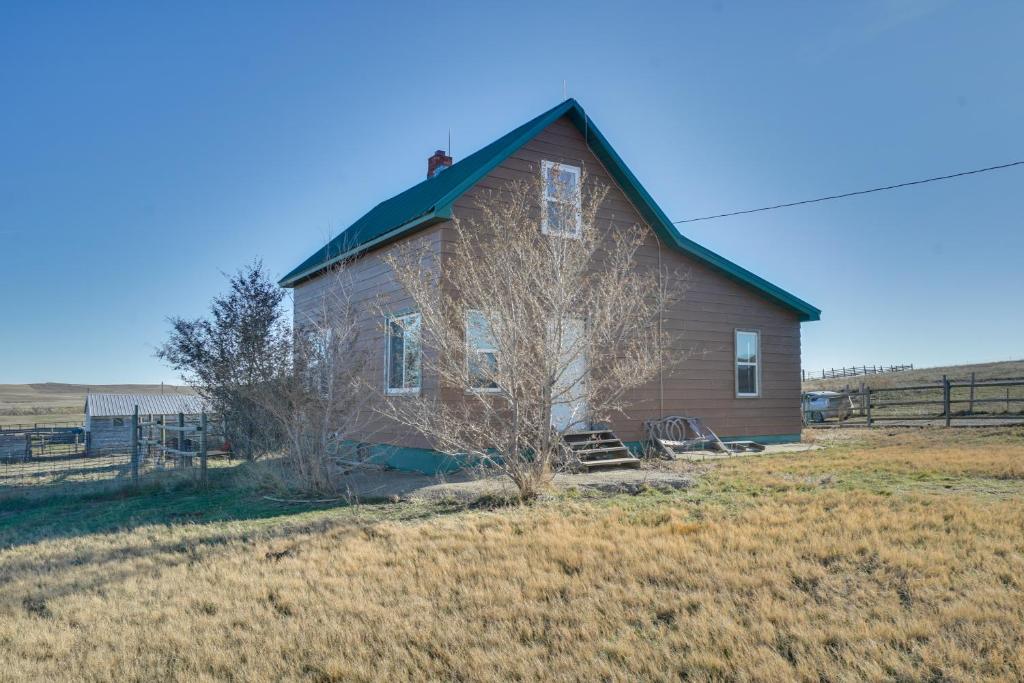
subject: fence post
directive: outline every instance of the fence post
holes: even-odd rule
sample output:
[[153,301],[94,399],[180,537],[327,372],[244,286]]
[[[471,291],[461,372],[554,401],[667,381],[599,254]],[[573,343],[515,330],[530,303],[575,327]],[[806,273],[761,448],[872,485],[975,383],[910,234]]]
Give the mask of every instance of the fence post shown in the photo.
[[864,401],[866,413],[866,418],[867,426],[870,428],[872,424],[871,407],[871,401],[870,397],[871,393],[869,387],[865,385],[864,388]]
[[131,446],[131,471],[133,484],[138,486],[139,478],[139,410],[138,405],[135,405],[132,417]]
[[950,381],[946,375],[943,375],[943,397],[945,421],[945,426],[949,427],[951,422],[950,407],[950,400],[951,386]]
[[[178,426],[177,449],[182,452],[185,451],[184,444],[184,431],[185,421],[183,412],[179,412],[178,417]],[[180,460],[183,467],[192,465],[192,460],[190,456],[179,455],[177,459]]]
[[863,416],[865,415],[865,404],[864,399],[865,385],[865,381],[860,381],[859,393],[861,394],[860,409],[860,415]]
[[207,482],[207,416],[204,410],[200,417],[199,446],[200,460],[201,480],[204,486]]
[[973,409],[975,397],[975,372],[972,372],[971,375],[970,398],[969,407],[969,413],[973,415]]

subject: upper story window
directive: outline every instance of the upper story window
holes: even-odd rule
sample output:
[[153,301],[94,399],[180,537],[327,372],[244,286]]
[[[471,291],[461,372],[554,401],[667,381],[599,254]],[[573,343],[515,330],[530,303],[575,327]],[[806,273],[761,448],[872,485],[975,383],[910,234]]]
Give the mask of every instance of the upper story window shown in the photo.
[[759,332],[753,331],[737,330],[735,334],[736,368],[736,396],[741,397],[758,397],[760,377],[759,366]]
[[495,342],[490,332],[488,321],[481,311],[469,310],[466,315],[467,367],[470,387],[476,391],[498,391],[499,387],[494,379],[498,361],[498,353]]
[[397,394],[418,393],[421,387],[421,347],[420,340],[421,318],[419,312],[387,319],[387,347],[386,384],[387,394]]
[[544,234],[568,237],[580,237],[582,230],[580,168],[565,164],[543,160],[542,165],[542,174],[544,186],[542,221],[542,230]]

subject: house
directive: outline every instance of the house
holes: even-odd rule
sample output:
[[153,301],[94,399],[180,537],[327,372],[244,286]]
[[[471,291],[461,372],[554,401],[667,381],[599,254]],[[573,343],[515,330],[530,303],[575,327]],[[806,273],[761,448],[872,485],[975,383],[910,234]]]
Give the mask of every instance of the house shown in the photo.
[[[330,266],[344,261],[355,283],[352,295],[357,305],[381,293],[403,296],[382,257],[398,244],[415,240],[442,255],[452,237],[449,220],[457,214],[474,210],[482,190],[501,186],[509,179],[544,172],[553,165],[568,171],[584,168],[612,188],[608,197],[622,221],[647,227],[651,233],[638,258],[689,271],[688,292],[665,313],[664,324],[702,352],[668,375],[633,393],[630,413],[613,426],[626,443],[644,440],[644,420],[672,415],[697,415],[722,437],[770,442],[799,441],[801,428],[800,323],[819,319],[819,309],[680,234],[577,102],[571,98],[456,163],[441,150],[428,159],[428,179],[378,205],[285,276],[279,284],[294,290],[295,325],[314,317],[327,292]],[[393,466],[429,471],[437,469],[438,457],[417,434],[397,423],[375,427],[370,441]],[[368,340],[373,376],[383,383],[402,374],[402,368],[385,367],[401,361],[401,355],[389,356],[382,324],[371,314],[368,302],[361,339]],[[396,389],[428,393],[437,391],[435,379],[416,375],[415,386]]]
[[179,414],[183,415],[187,424],[198,424],[200,414],[209,408],[200,396],[189,394],[132,394],[90,393],[86,395],[84,427],[87,453],[93,453],[106,449],[130,447],[132,439],[132,420],[136,406],[142,419],[165,417],[168,424],[176,424]]

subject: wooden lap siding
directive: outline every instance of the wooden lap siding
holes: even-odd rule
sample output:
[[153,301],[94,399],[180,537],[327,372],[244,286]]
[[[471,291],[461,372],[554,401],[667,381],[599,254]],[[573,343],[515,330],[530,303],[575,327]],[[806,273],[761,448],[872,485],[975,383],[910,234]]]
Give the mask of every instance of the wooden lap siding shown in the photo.
[[[413,302],[396,281],[389,266],[384,261],[384,255],[395,251],[397,244],[408,244],[416,249],[425,247],[439,259],[442,242],[442,225],[436,225],[399,241],[399,243],[370,252],[350,262],[345,268],[344,282],[350,299],[357,313],[358,339],[357,347],[365,361],[364,378],[371,385],[383,391],[385,382],[386,342],[383,317],[378,309],[382,306],[387,310],[397,313],[412,311]],[[323,310],[323,297],[332,297],[332,290],[340,285],[337,275],[325,273],[295,286],[293,295],[294,317],[297,328],[305,321],[317,318]],[[425,449],[428,445],[420,435],[379,415],[367,415],[362,429],[352,438],[375,443],[383,443]],[[432,396],[437,390],[436,378],[424,373],[421,392]]]
[[90,452],[107,449],[130,448],[131,440],[131,432],[132,416],[120,418],[121,425],[114,425],[114,417],[93,417],[90,422],[88,442]]
[[[736,281],[668,245],[661,245],[661,265],[668,272],[682,271],[686,277],[686,294],[665,313],[663,324],[675,342],[676,350],[693,353],[683,364],[665,373],[663,399],[658,381],[629,393],[628,399],[633,405],[626,416],[613,419],[615,430],[626,442],[643,440],[643,420],[655,417],[680,414],[702,417],[708,425],[722,436],[798,435],[801,429],[799,402],[800,326],[797,314],[777,304]],[[539,172],[542,159],[584,167],[591,183],[597,180],[611,188],[598,213],[598,226],[614,230],[647,225],[584,142],[581,132],[565,118],[558,120],[517,151],[455,202],[455,215],[465,216],[475,212],[480,189],[501,189],[510,179],[529,179]],[[735,394],[734,333],[737,328],[760,331],[761,382],[759,398],[736,398]],[[658,268],[659,246],[655,233],[648,228],[649,237],[636,256],[641,267]]]
[[[91,453],[106,450],[111,450],[130,449],[132,438],[132,414],[117,418],[108,416],[98,416],[89,418],[88,437],[88,448]],[[167,415],[153,415],[154,420],[163,419],[165,424],[175,426],[179,423],[177,413]],[[185,415],[185,424],[191,426],[197,426],[201,420],[198,415]],[[174,431],[168,431],[166,437],[169,443],[176,441],[178,437],[178,433]],[[187,434],[184,438],[187,442],[198,438],[193,434]],[[159,438],[160,432],[159,428],[153,427],[152,432],[155,438]],[[146,414],[142,414],[139,421],[148,421],[150,416]],[[119,426],[114,424],[114,419],[120,419],[123,425]],[[150,432],[144,427],[143,436]]]
[[[780,306],[714,269],[667,245],[660,246],[661,266],[669,272],[682,271],[686,276],[686,293],[666,313],[662,325],[671,333],[676,349],[692,354],[681,366],[666,371],[663,382],[655,381],[628,394],[633,405],[626,416],[613,419],[617,434],[626,441],[643,440],[643,420],[664,415],[686,414],[700,417],[721,436],[799,435],[801,424],[799,408],[800,324],[796,313]],[[592,182],[596,179],[612,188],[598,213],[599,225],[622,229],[646,224],[591,151],[576,127],[565,118],[558,120],[505,160],[454,203],[455,216],[467,217],[476,212],[481,190],[501,190],[512,178],[533,179],[544,159],[584,167]],[[381,318],[373,301],[380,295],[394,312],[411,308],[412,303],[381,258],[395,246],[387,246],[354,259],[347,268],[353,302],[359,307],[360,344],[367,354],[366,379],[381,389],[384,385],[385,339]],[[737,328],[760,331],[760,398],[735,398],[734,333]],[[425,449],[429,445],[413,431],[379,417],[372,420],[358,438],[371,442]],[[316,315],[334,276],[323,273],[294,287],[295,324]],[[441,259],[450,252],[452,235],[446,223],[424,229],[399,241],[425,244]],[[658,269],[659,243],[653,231],[648,228],[649,237],[637,255],[641,267]],[[422,392],[436,396],[436,379],[425,373]]]

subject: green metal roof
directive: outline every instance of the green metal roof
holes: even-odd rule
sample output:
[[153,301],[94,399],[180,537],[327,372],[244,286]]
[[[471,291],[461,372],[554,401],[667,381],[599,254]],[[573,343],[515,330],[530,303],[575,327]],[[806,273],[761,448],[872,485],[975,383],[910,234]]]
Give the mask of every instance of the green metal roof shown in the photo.
[[803,321],[819,320],[820,310],[802,300],[680,234],[672,223],[639,182],[575,99],[568,99],[448,168],[442,172],[379,204],[284,277],[279,283],[288,288],[333,264],[413,231],[451,218],[452,203],[460,196],[523,145],[556,120],[566,115],[585,137],[588,145],[645,219],[666,243],[714,267],[736,280],[753,288],[773,300],[797,312]]

